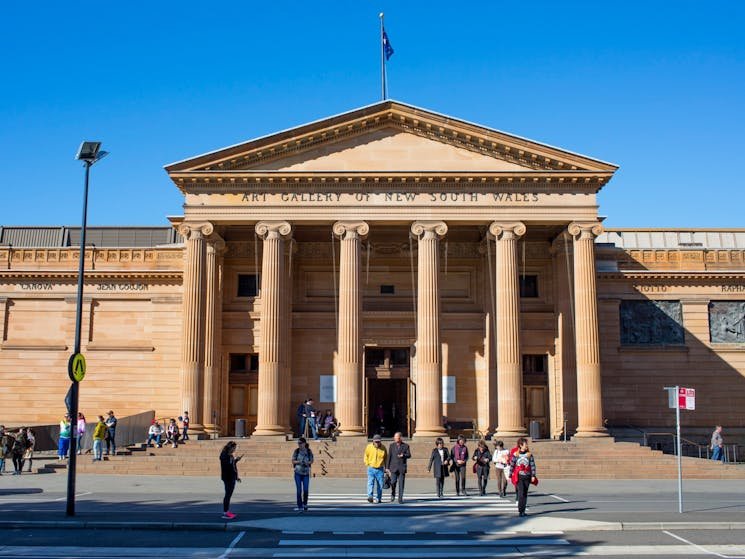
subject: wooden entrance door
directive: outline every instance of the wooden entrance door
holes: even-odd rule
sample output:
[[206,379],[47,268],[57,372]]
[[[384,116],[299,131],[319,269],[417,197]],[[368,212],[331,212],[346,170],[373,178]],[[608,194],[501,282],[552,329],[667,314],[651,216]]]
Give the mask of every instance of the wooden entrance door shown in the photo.
[[238,419],[246,419],[246,435],[251,434],[255,428],[257,423],[258,395],[258,384],[246,383],[240,384],[231,384],[229,398],[229,420],[228,431],[229,435],[235,435],[235,421]]
[[526,426],[529,428],[532,421],[538,421],[540,425],[540,438],[546,438],[548,431],[548,391],[546,386],[524,386],[524,396],[525,418]]

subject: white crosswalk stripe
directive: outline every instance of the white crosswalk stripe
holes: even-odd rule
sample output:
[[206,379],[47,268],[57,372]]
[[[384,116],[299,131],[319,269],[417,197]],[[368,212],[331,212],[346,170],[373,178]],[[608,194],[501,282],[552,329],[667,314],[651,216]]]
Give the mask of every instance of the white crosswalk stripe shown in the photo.
[[308,503],[310,508],[315,511],[348,511],[361,512],[367,510],[385,512],[397,511],[436,512],[446,512],[452,514],[464,513],[471,514],[517,514],[517,505],[513,499],[509,498],[501,499],[492,495],[484,496],[462,497],[456,496],[439,499],[429,494],[404,494],[404,504],[390,502],[390,493],[384,493],[381,503],[368,503],[366,495],[354,494],[310,494]]

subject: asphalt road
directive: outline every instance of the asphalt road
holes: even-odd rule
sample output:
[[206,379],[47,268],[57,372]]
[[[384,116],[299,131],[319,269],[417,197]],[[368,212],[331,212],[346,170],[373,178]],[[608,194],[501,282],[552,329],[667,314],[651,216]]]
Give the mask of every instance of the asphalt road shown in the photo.
[[131,476],[79,476],[74,519],[64,516],[66,479],[64,475],[0,476],[0,557],[215,557],[388,557],[411,558],[465,557],[745,557],[745,483],[713,481],[689,483],[685,488],[685,514],[678,514],[675,481],[544,482],[531,493],[527,518],[518,518],[513,498],[500,499],[496,496],[434,499],[431,480],[407,480],[406,503],[368,504],[365,498],[365,479],[312,479],[309,512],[294,513],[294,486],[286,479],[247,479],[237,488],[232,508],[240,517],[228,523],[221,519],[221,482],[211,478]]

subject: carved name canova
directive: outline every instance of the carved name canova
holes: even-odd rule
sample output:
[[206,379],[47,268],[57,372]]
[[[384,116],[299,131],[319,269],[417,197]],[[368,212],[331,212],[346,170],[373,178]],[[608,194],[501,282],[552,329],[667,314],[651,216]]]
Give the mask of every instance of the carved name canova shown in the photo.
[[526,435],[523,409],[522,362],[520,342],[520,315],[518,251],[518,241],[526,232],[526,226],[521,222],[493,222],[489,228],[489,233],[496,239],[496,287],[495,291],[496,313],[496,341],[498,422],[497,433],[499,437],[509,437]]
[[255,231],[263,240],[263,249],[261,275],[261,308],[260,333],[257,425],[253,435],[260,436],[281,436],[287,431],[289,411],[285,408],[288,401],[289,383],[286,377],[288,353],[282,343],[283,333],[287,330],[288,320],[287,316],[288,306],[285,302],[286,279],[284,241],[292,232],[292,225],[285,221],[261,221],[256,224]]
[[575,313],[575,326],[578,412],[578,425],[576,436],[581,437],[605,436],[607,432],[603,425],[600,356],[594,242],[596,237],[604,230],[599,222],[574,222],[566,229],[573,238]]
[[364,436],[362,412],[362,375],[361,320],[360,257],[361,238],[369,234],[369,225],[362,221],[335,222],[332,229],[335,236],[341,239],[339,271],[339,291],[337,355],[335,362],[335,373],[337,380],[337,401],[336,410],[343,436]]
[[446,223],[441,221],[417,221],[412,224],[410,232],[418,238],[417,303],[417,339],[416,346],[417,380],[416,403],[417,415],[415,437],[429,437],[442,435],[444,431],[442,424],[442,380],[440,330],[439,253],[439,239],[447,233],[448,227]]

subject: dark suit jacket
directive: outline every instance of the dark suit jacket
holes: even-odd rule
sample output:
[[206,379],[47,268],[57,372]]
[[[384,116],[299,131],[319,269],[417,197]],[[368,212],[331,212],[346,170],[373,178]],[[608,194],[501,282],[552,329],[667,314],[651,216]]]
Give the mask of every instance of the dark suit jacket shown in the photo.
[[[449,476],[449,467],[445,464],[444,465],[437,447],[432,452],[428,466],[428,471],[433,471],[433,476],[436,478]],[[449,460],[450,454],[448,450],[444,448],[445,459],[445,463]]]
[[[392,472],[407,473],[407,461],[411,456],[409,445],[403,442],[400,445],[400,449],[397,448],[397,445],[394,441],[389,447],[386,468]],[[400,452],[403,456],[401,458],[397,457]]]

